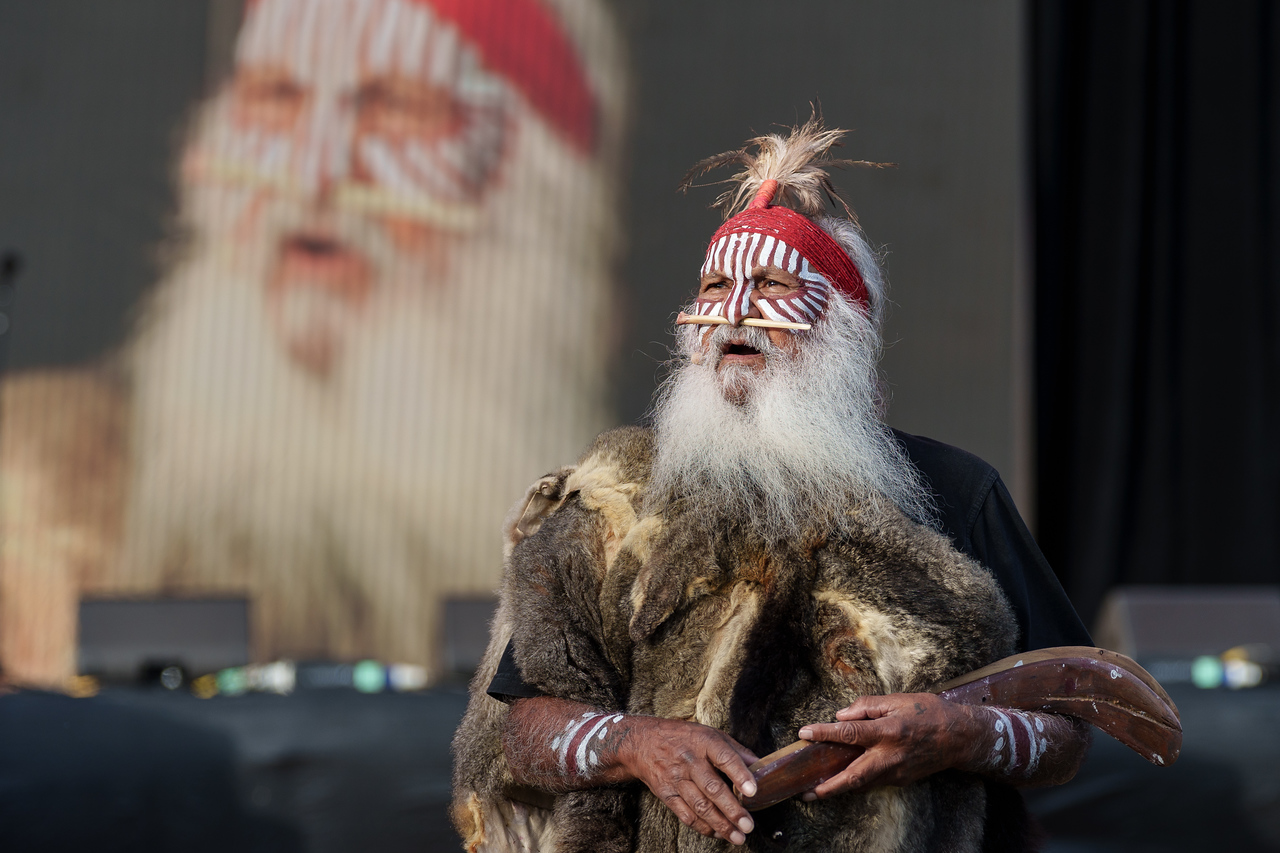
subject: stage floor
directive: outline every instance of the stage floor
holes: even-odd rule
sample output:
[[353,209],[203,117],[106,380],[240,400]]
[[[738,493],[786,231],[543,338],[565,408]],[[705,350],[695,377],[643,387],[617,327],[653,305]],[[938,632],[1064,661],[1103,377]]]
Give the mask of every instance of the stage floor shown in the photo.
[[[349,691],[315,691],[287,696],[253,695],[205,700],[162,690],[114,689],[89,700],[26,692],[0,697],[0,850],[254,851],[445,851],[461,849],[447,818],[450,772],[449,741],[466,705],[461,685],[412,694],[365,695]],[[1280,688],[1265,687],[1236,693],[1178,689],[1171,692],[1182,712],[1186,737],[1181,760],[1171,768],[1155,768],[1100,733],[1086,766],[1070,785],[1028,793],[1029,804],[1052,834],[1049,853],[1230,850],[1234,853],[1280,849]]]

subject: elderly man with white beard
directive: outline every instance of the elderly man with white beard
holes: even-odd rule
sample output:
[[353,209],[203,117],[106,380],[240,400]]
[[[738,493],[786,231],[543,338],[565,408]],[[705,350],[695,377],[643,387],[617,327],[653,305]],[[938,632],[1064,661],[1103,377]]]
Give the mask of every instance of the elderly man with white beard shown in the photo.
[[[841,137],[814,120],[790,134],[754,139],[755,146],[705,161],[700,170],[731,161],[746,166],[721,201],[731,215],[710,242],[693,304],[680,315],[676,367],[658,396],[652,429],[624,428],[602,435],[576,464],[537,481],[508,517],[509,554],[501,604],[467,714],[455,739],[455,820],[469,850],[706,852],[743,844],[752,850],[861,851],[1026,850],[1034,833],[1015,786],[1057,784],[1072,778],[1089,744],[1084,723],[1055,714],[956,704],[926,690],[1016,651],[1089,640],[991,467],[961,451],[886,428],[877,373],[885,285],[875,257],[852,219],[822,215],[828,149]],[[800,796],[750,815],[740,800],[757,793],[749,763],[797,738],[860,746],[862,755]]]
[[58,684],[75,671],[76,602],[90,596],[245,595],[250,601],[252,650],[258,661],[292,657],[440,664],[440,603],[447,595],[486,595],[496,582],[501,550],[493,528],[516,489],[607,425],[606,376],[617,226],[614,186],[626,86],[617,34],[599,0],[249,0],[232,76],[196,114],[181,158],[179,226],[168,270],[143,309],[138,330],[107,368],[41,372],[6,380],[3,410],[3,551],[0,555],[0,664],[19,683]]

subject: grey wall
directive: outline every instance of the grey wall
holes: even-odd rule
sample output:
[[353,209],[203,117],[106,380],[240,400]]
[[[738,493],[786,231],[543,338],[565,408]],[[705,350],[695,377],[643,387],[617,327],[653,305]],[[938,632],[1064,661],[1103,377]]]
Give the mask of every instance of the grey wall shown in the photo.
[[97,355],[122,340],[136,298],[155,277],[154,255],[173,208],[169,156],[187,108],[205,84],[206,0],[129,0],[123,3],[82,0],[0,1],[0,250],[17,250],[25,261],[12,308],[8,367],[74,363]]

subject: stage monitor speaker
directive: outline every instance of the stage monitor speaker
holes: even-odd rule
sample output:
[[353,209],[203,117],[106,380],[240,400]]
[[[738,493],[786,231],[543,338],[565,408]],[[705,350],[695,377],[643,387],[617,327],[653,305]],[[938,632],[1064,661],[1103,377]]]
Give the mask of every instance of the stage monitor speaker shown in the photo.
[[446,672],[472,674],[482,661],[488,642],[490,623],[498,604],[495,597],[469,597],[465,598],[449,598],[444,601],[444,627],[445,639],[444,663]]
[[1092,634],[1096,644],[1140,660],[1156,658],[1189,658],[1200,655],[1218,655],[1232,647],[1249,644],[1266,644],[1280,652],[1280,586],[1131,586],[1113,588],[1104,601]]
[[79,607],[78,666],[80,673],[116,681],[130,681],[146,676],[158,668],[179,666],[189,675],[197,675],[247,663],[249,658],[248,601],[242,598],[194,599],[157,599],[82,600]]

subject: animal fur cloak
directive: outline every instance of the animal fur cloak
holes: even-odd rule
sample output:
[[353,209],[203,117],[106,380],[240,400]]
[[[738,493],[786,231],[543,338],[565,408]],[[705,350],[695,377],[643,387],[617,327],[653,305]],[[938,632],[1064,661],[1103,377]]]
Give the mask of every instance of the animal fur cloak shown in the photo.
[[[472,685],[470,706],[455,739],[455,820],[469,851],[694,853],[735,849],[726,842],[696,834],[639,784],[549,796],[515,788],[502,752],[500,733],[507,707],[484,692],[510,639],[524,680],[544,692],[604,709],[690,720],[723,730],[761,756],[793,741],[802,724],[834,719],[834,713],[861,695],[921,691],[1013,652],[1017,629],[1006,600],[988,570],[956,551],[943,535],[910,521],[891,507],[852,504],[837,531],[769,545],[735,520],[690,517],[677,497],[648,513],[645,492],[653,450],[651,431],[628,427],[602,434],[577,465],[536,482],[507,519],[508,560],[489,651]],[[862,851],[974,851],[982,849],[988,806],[985,785],[975,776],[949,770],[903,788],[885,787],[810,803],[791,800],[757,813],[747,850]]]

